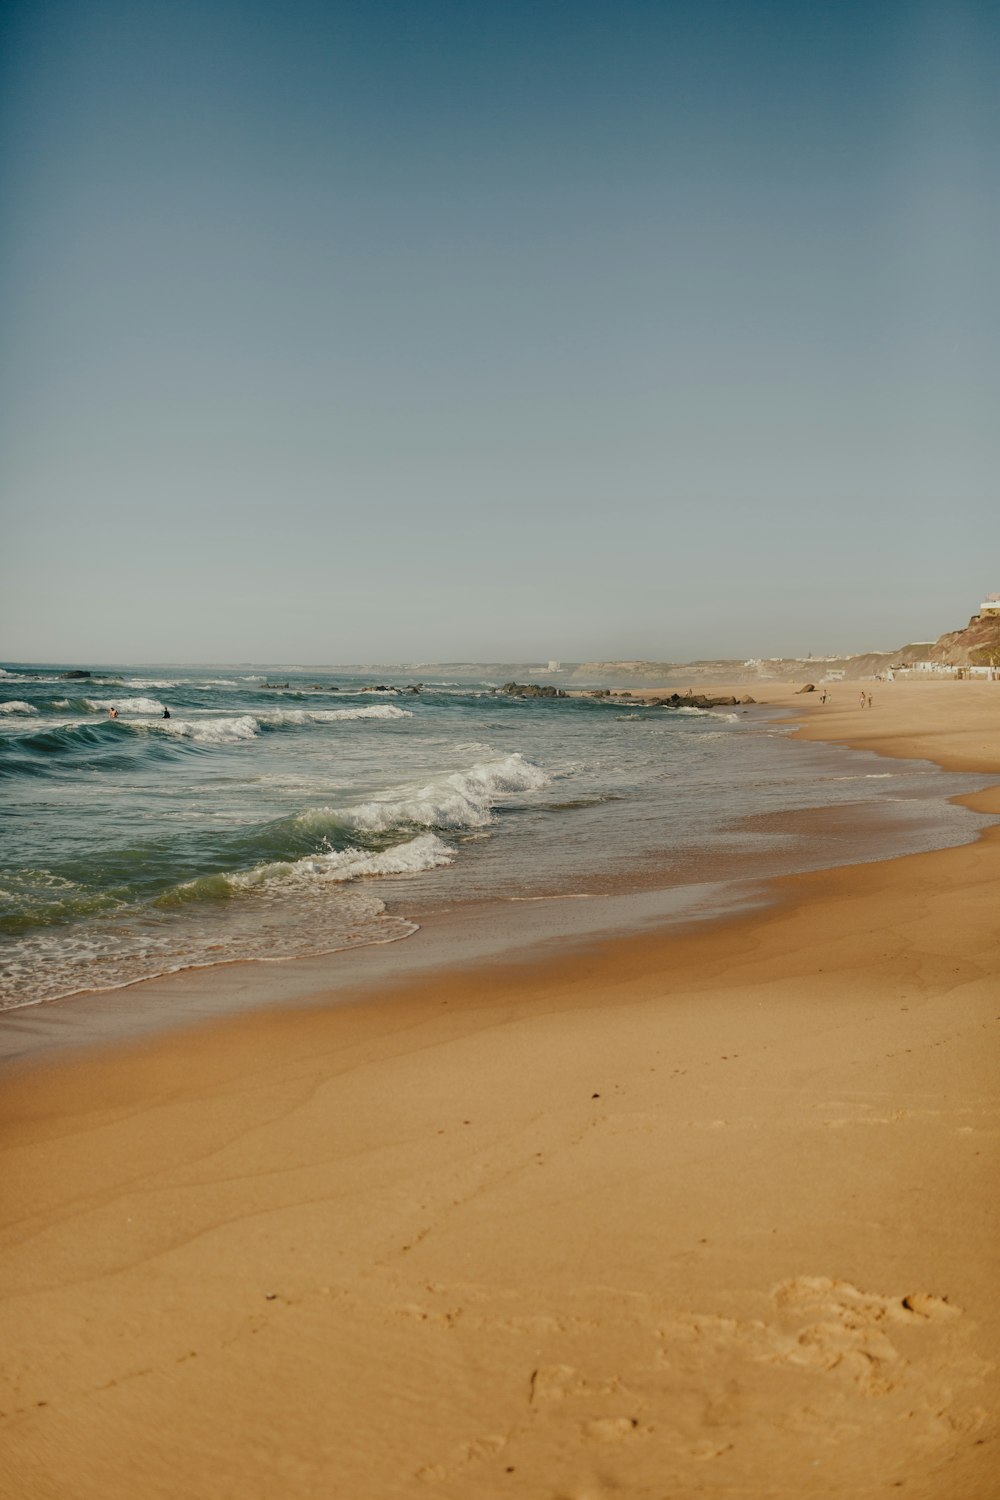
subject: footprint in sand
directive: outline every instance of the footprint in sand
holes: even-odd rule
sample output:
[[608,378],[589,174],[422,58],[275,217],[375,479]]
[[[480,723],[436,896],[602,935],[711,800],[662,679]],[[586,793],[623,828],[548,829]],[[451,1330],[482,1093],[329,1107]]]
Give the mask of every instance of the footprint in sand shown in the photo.
[[605,1416],[586,1422],[583,1427],[584,1437],[590,1440],[608,1443],[619,1443],[640,1436],[642,1432],[638,1419],[624,1416]]
[[785,1312],[815,1318],[793,1334],[776,1337],[771,1360],[842,1373],[855,1382],[866,1395],[882,1395],[894,1390],[908,1363],[892,1340],[891,1325],[924,1323],[958,1317],[961,1311],[943,1299],[925,1291],[890,1298],[863,1292],[847,1281],[818,1277],[800,1277],[781,1284],[774,1292],[776,1305]]
[[960,1316],[961,1310],[945,1300],[924,1291],[908,1295],[901,1299],[901,1305],[907,1311],[926,1319],[945,1319]]
[[533,1404],[565,1399],[569,1395],[581,1393],[585,1388],[585,1384],[574,1367],[562,1364],[553,1364],[537,1368],[530,1377],[530,1387],[529,1402]]
[[714,1358],[736,1349],[752,1362],[787,1365],[817,1372],[832,1372],[853,1382],[864,1395],[883,1395],[896,1388],[909,1364],[894,1340],[896,1329],[946,1323],[961,1316],[961,1310],[943,1298],[922,1290],[895,1297],[865,1293],[847,1281],[805,1276],[786,1281],[773,1290],[778,1322],[733,1319],[709,1315],[692,1315],[660,1325],[661,1360],[669,1365],[695,1345]]
[[775,1302],[780,1306],[809,1308],[814,1306],[833,1311],[871,1325],[881,1324],[886,1321],[911,1322],[917,1317],[928,1319],[952,1318],[961,1315],[961,1310],[943,1298],[927,1292],[913,1292],[900,1297],[887,1297],[863,1292],[847,1281],[820,1277],[799,1277],[780,1284],[774,1291]]

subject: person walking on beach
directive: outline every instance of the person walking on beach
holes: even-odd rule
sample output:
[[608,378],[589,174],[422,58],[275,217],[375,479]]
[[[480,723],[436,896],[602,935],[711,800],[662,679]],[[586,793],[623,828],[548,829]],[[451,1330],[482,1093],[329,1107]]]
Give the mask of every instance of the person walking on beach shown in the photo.
[[866,705],[866,696],[863,690],[860,695],[860,705],[861,709],[864,709]]
[[872,707],[872,694],[869,693],[867,696],[867,706],[870,710]]
[[825,688],[821,696],[821,704],[825,704],[827,700],[827,693]]

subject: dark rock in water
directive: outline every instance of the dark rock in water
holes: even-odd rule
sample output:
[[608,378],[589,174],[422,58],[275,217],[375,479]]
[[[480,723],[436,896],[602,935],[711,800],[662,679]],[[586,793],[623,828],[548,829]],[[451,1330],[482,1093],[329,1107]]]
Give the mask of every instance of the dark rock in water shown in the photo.
[[291,686],[289,682],[279,683],[273,683],[265,681],[260,685],[264,689],[287,689]]
[[[688,692],[682,695],[675,692],[667,698],[657,700],[653,706],[671,708],[692,707],[702,709],[737,706],[739,700],[733,695],[719,696],[710,696]],[[753,701],[751,698],[742,701]]]
[[418,683],[409,686],[406,691],[412,694],[418,694],[422,691],[423,683]]
[[605,688],[603,689],[590,690],[586,695],[599,699],[610,698],[612,695],[611,690]]
[[89,670],[80,670],[74,669],[61,674],[61,680],[74,680],[89,679],[92,675]]
[[798,690],[799,694],[815,692],[816,690],[814,683],[808,683]]
[[373,693],[380,692],[399,693],[403,690],[395,686],[385,685],[370,685],[364,687],[359,690],[361,692]]
[[534,684],[519,684],[512,681],[505,684],[498,691],[505,694],[522,698],[564,698],[569,695],[562,689],[549,684],[544,685]]

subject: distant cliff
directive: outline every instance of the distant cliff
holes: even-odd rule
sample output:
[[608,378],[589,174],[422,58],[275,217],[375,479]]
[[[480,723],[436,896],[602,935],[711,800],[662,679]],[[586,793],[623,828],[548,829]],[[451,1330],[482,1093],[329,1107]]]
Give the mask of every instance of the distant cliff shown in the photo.
[[944,634],[929,649],[926,659],[948,665],[960,666],[971,665],[1000,665],[1000,616],[990,615],[974,615],[963,629]]
[[868,653],[858,656],[838,657],[776,658],[745,660],[728,659],[704,660],[685,663],[644,661],[590,662],[575,666],[570,674],[575,682],[596,685],[647,687],[717,682],[729,684],[777,681],[821,680],[828,673],[842,674],[846,678],[871,677],[899,660],[897,653]]
[[576,665],[569,674],[575,682],[637,687],[710,682],[741,683],[811,679],[818,682],[830,674],[854,680],[872,677],[894,667],[903,667],[920,662],[934,662],[945,666],[1000,665],[1000,617],[975,615],[963,629],[944,634],[935,642],[908,643],[888,652],[872,652],[840,657],[772,658],[747,660],[723,659],[683,663],[632,660],[592,662]]

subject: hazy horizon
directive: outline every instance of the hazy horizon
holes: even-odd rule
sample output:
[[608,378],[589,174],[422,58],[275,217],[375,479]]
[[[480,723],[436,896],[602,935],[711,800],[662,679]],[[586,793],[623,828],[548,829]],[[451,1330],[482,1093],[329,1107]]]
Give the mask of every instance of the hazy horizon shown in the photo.
[[[471,658],[404,660],[375,660],[348,662],[310,661],[301,657],[291,660],[256,660],[208,659],[200,661],[159,658],[146,659],[96,658],[83,667],[80,658],[19,659],[7,658],[0,664],[6,668],[81,670],[100,673],[117,669],[183,670],[236,669],[299,672],[345,672],[388,670],[413,672],[433,668],[446,669],[512,667],[547,669],[550,659],[526,656],[475,660]],[[680,659],[648,657],[610,658],[583,658],[560,660],[556,671],[571,671],[590,664],[623,665],[632,662],[653,666],[693,667],[703,664],[728,663],[746,665],[752,662],[811,661],[845,660],[860,656],[893,654],[899,647],[873,647],[866,651],[851,653],[817,652],[753,658],[732,655]],[[930,645],[932,641],[912,640],[901,645]]]
[[999,11],[971,0],[809,8],[784,0],[470,7],[444,0],[410,8],[380,0],[168,4],[165,0],[11,0],[0,26],[0,290],[8,317],[0,363],[0,651],[6,660],[365,661],[694,660],[865,652],[960,627],[1000,582],[1000,556],[984,555],[1000,509],[1000,344],[994,274],[1000,237]]

